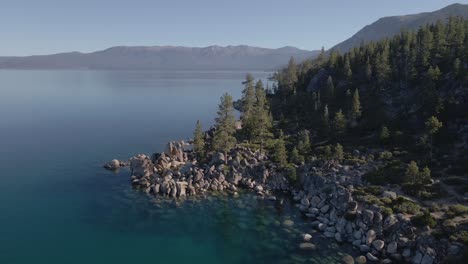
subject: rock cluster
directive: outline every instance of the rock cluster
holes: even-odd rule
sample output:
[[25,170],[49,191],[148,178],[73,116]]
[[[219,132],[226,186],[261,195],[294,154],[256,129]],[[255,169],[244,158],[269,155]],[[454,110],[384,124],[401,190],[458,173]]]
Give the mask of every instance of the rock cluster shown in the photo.
[[[297,203],[298,208],[304,215],[312,220],[311,226],[324,233],[325,237],[334,239],[338,242],[349,242],[362,253],[361,261],[365,258],[369,261],[380,261],[384,263],[403,262],[430,264],[436,261],[437,255],[433,244],[426,239],[416,236],[416,229],[412,226],[410,221],[405,219],[402,215],[391,215],[384,217],[378,207],[364,207],[352,198],[353,185],[345,185],[353,180],[342,181],[338,168],[318,169],[313,167],[307,168],[300,174],[302,189],[293,191],[293,198]],[[394,196],[388,192],[387,196]]]
[[155,154],[151,157],[141,154],[130,159],[131,179],[134,186],[142,188],[148,193],[176,198],[187,196],[192,196],[209,191],[227,191],[236,192],[238,187],[243,187],[254,190],[260,195],[265,195],[271,190],[288,190],[288,184],[285,178],[269,160],[267,156],[259,152],[255,152],[247,148],[237,148],[230,151],[226,157],[221,153],[214,153],[209,164],[199,164],[190,151],[184,148],[188,145],[183,142],[168,142],[164,152],[160,154]]

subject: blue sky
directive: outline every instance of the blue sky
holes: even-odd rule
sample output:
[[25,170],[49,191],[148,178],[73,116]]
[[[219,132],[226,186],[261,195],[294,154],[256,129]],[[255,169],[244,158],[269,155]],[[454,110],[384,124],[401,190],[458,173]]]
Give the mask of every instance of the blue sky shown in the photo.
[[352,35],[364,26],[384,16],[409,14],[436,10],[453,3],[468,3],[468,0],[451,1],[439,0],[340,0],[315,1],[311,0],[173,0],[49,0],[1,0],[0,11],[0,56],[46,54],[70,51],[88,52],[120,45],[168,45],[187,46],[234,45],[243,44],[275,48],[286,46],[294,46],[305,49],[318,49],[323,46],[328,48]]

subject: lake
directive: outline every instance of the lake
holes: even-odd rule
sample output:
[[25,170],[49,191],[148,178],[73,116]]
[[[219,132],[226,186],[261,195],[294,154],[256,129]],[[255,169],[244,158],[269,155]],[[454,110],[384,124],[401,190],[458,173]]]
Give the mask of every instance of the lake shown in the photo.
[[[282,206],[275,202],[260,199],[246,192],[236,199],[224,196],[192,199],[177,203],[172,200],[156,199],[130,187],[128,170],[111,173],[102,168],[103,163],[114,158],[125,160],[138,153],[150,153],[161,151],[167,141],[190,138],[198,118],[206,129],[212,126],[220,96],[227,91],[236,99],[240,97],[245,72],[156,72],[134,71],[0,71],[0,163],[1,167],[0,196],[0,263],[241,263],[336,263],[348,249],[324,239],[317,233],[312,234],[318,250],[305,252],[298,249],[301,232],[311,232],[310,225],[287,198]],[[286,228],[281,224],[286,218],[294,221],[294,227]],[[265,79],[269,73],[253,72],[255,77]]]

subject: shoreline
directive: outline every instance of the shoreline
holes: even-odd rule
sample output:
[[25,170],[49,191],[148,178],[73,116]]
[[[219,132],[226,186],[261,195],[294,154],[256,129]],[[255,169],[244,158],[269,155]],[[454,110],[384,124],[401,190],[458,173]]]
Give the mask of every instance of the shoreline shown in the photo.
[[[344,263],[365,263],[365,261],[387,263],[438,263],[449,253],[460,254],[463,246],[455,243],[437,241],[425,228],[416,228],[404,214],[385,214],[380,207],[362,202],[353,194],[358,186],[364,186],[361,177],[376,165],[378,161],[365,164],[346,165],[319,160],[296,167],[298,181],[295,186],[288,180],[287,171],[281,169],[264,154],[247,148],[238,146],[229,152],[226,160],[222,153],[216,153],[211,156],[211,161],[207,163],[198,163],[191,150],[187,150],[188,143],[174,141],[168,143],[165,150],[160,154],[156,153],[151,156],[140,154],[125,162],[114,160],[105,165],[105,169],[114,170],[126,166],[130,166],[131,176],[131,185],[157,197],[162,196],[181,200],[188,196],[197,196],[213,192],[226,192],[235,197],[239,195],[238,189],[251,191],[265,199],[276,201],[275,191],[281,191],[294,200],[299,211],[310,220],[310,226],[325,236],[339,243],[347,243],[353,246],[359,256],[355,258],[351,256],[342,259]],[[395,192],[384,191],[382,197],[394,200],[401,199]],[[308,242],[310,234],[305,233],[300,248],[314,247]]]

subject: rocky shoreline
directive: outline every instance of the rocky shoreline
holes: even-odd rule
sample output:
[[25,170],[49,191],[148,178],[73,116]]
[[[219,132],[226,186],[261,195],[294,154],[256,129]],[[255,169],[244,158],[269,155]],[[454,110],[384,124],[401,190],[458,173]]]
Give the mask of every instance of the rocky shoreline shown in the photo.
[[[446,241],[437,240],[424,228],[416,228],[404,214],[385,214],[380,207],[358,201],[353,195],[356,187],[363,185],[361,176],[378,165],[378,161],[363,164],[341,165],[336,162],[317,160],[298,166],[294,170],[297,175],[297,181],[293,184],[288,176],[288,171],[280,168],[263,153],[239,146],[231,150],[226,157],[221,153],[213,154],[209,162],[201,163],[197,161],[188,143],[175,141],[168,143],[164,151],[150,156],[140,154],[127,161],[113,160],[103,166],[107,169],[115,170],[126,166],[130,167],[132,185],[152,195],[177,199],[205,194],[209,192],[227,192],[237,197],[239,188],[251,190],[260,196],[275,201],[275,191],[289,192],[296,203],[299,211],[311,221],[310,225],[326,237],[335,240],[339,243],[351,243],[358,254],[354,259],[351,255],[343,258],[343,263],[414,263],[423,264],[440,263],[444,256],[460,254],[464,246]],[[309,242],[311,234],[302,234],[304,242],[298,246],[308,250],[315,245]],[[381,195],[389,199],[397,199],[397,193],[386,191]],[[362,155],[357,151],[352,154],[358,157]]]

